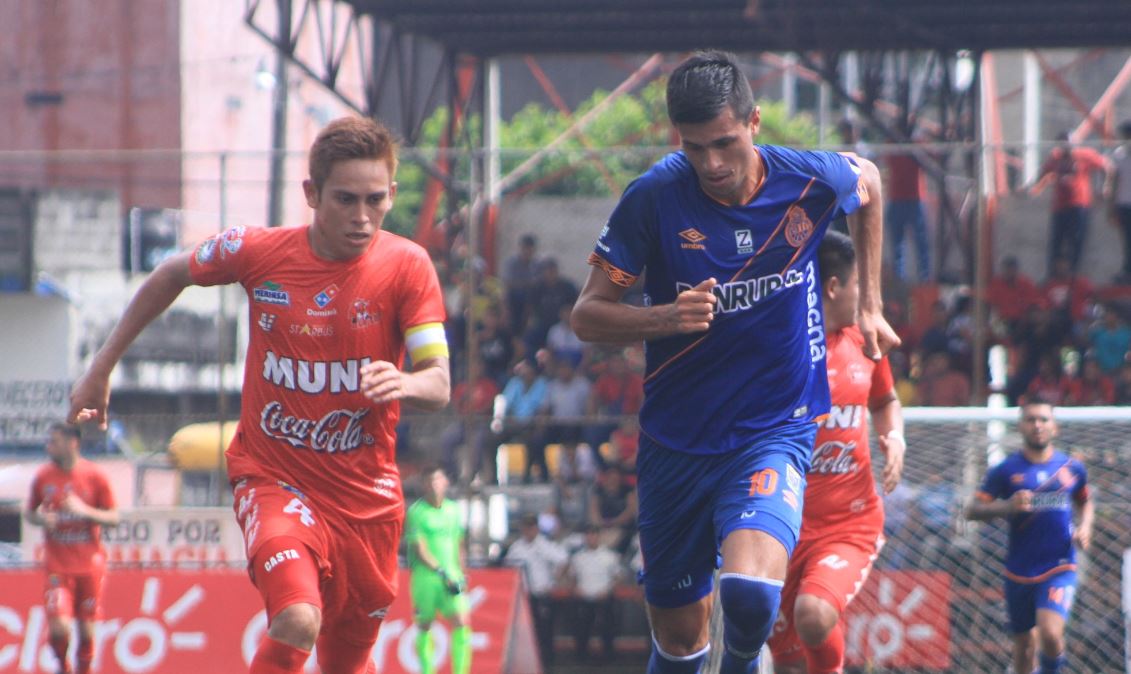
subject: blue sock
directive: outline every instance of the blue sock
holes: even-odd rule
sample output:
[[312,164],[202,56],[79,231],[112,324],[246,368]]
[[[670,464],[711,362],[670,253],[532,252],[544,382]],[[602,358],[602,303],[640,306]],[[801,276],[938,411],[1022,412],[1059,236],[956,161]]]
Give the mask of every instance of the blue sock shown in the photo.
[[647,674],[699,674],[701,667],[705,661],[710,648],[709,644],[699,651],[687,656],[675,656],[665,653],[653,637],[653,647],[646,671]]
[[1059,674],[1066,663],[1066,658],[1063,652],[1054,657],[1049,657],[1043,653],[1039,653],[1039,674]]
[[720,575],[719,595],[724,614],[724,651],[718,674],[746,674],[756,667],[761,649],[772,629],[781,601],[782,581],[731,573]]

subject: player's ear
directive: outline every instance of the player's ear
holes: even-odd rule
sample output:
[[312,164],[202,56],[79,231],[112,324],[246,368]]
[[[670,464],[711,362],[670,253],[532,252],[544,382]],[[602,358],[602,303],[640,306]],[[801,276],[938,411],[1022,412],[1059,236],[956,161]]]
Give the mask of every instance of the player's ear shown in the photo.
[[757,136],[760,128],[760,106],[755,106],[750,114],[749,124],[752,136]]
[[303,181],[303,190],[308,206],[313,209],[318,208],[320,196],[319,191],[311,179],[309,178]]
[[835,298],[842,288],[839,278],[836,276],[830,276],[823,284],[824,299],[831,300]]

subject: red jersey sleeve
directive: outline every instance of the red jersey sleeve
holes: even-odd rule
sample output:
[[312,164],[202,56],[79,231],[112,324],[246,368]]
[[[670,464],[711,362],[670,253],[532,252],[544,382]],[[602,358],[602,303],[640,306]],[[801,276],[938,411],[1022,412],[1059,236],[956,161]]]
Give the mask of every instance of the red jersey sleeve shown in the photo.
[[42,470],[36,473],[31,485],[29,495],[27,502],[27,510],[32,511],[36,510],[44,502],[42,485],[43,481]]
[[872,374],[871,386],[869,392],[869,407],[872,407],[889,399],[894,395],[894,382],[888,357],[884,356],[876,365]]
[[405,247],[405,255],[411,258],[406,272],[401,278],[398,308],[398,323],[402,333],[412,327],[428,323],[442,323],[446,317],[443,299],[437,274],[433,265],[423,248],[415,247]]
[[253,241],[264,230],[250,229],[241,226],[231,228],[202,242],[196,247],[190,260],[190,270],[193,282],[201,286],[223,285],[236,282],[241,278],[251,257],[247,251],[249,241]]

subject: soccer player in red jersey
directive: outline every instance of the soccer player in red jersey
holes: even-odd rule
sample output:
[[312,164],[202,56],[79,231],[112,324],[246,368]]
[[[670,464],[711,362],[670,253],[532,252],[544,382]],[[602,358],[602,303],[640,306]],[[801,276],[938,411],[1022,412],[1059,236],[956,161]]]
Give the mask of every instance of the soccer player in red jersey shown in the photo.
[[50,646],[60,662],[60,672],[68,674],[73,671],[67,658],[72,630],[72,619],[77,619],[79,638],[77,652],[78,674],[88,674],[94,654],[94,628],[101,611],[101,596],[106,567],[106,555],[100,539],[101,525],[112,526],[118,523],[118,514],[107,476],[99,467],[80,456],[80,432],[76,426],[56,422],[50,427],[46,450],[50,461],[38,470],[33,480],[24,516],[29,523],[43,527],[45,531],[45,564],[47,575],[45,598]]
[[[251,579],[264,599],[269,619],[268,633],[250,664],[251,674],[298,673],[317,643],[318,662],[323,674],[359,674],[376,671],[370,656],[381,622],[397,588],[397,554],[404,514],[404,500],[395,455],[395,429],[402,402],[430,411],[446,406],[450,394],[448,352],[442,324],[445,317],[438,277],[425,250],[411,241],[380,229],[395,196],[396,144],[386,128],[371,119],[345,118],[329,123],[313,143],[304,191],[314,219],[309,226],[267,229],[236,227],[162,263],[147,279],[72,394],[72,419],[106,423],[110,372],[136,336],[188,286],[239,283],[246,289],[251,321],[239,429],[226,454],[237,519],[243,529]],[[401,370],[407,350],[413,367]]]
[[845,650],[843,619],[845,609],[864,583],[883,542],[883,508],[874,483],[869,450],[867,416],[870,411],[886,459],[882,476],[884,492],[890,493],[900,481],[905,448],[901,406],[895,394],[891,370],[886,357],[876,361],[862,354],[863,337],[855,324],[858,304],[857,276],[852,239],[831,231],[821,243],[818,251],[823,291],[823,310],[828,350],[827,366],[832,405],[829,416],[820,424],[808,477],[800,538],[788,569],[779,616],[769,643],[777,674],[821,674],[842,672]]

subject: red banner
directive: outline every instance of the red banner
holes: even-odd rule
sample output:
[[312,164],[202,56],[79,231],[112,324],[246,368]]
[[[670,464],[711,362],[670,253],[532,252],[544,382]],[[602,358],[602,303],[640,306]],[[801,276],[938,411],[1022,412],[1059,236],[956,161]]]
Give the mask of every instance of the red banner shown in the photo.
[[[97,674],[134,674],[150,672],[165,674],[197,674],[204,672],[244,673],[267,626],[259,596],[242,570],[157,570],[127,569],[110,572],[105,587],[103,618],[96,627],[96,654],[92,671]],[[538,665],[531,663],[529,621],[524,603],[517,602],[521,585],[514,569],[484,569],[470,572],[468,595],[471,607],[473,661],[475,672],[535,673]],[[0,571],[0,672],[25,674],[58,672],[56,660],[46,642],[46,620],[42,604],[44,580],[41,571]],[[407,572],[401,572],[399,595],[386,617],[372,656],[380,672],[413,674],[419,672]],[[450,671],[449,629],[439,621],[433,624],[434,653],[439,672]],[[305,671],[318,672],[313,656]]]
[[935,669],[950,668],[950,575],[942,572],[908,571],[874,571],[847,611],[846,658],[848,664]]

